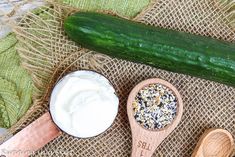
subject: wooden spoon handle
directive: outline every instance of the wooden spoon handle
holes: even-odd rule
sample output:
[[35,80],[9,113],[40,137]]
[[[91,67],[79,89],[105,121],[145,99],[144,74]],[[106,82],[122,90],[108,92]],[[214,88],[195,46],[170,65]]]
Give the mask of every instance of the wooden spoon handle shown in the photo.
[[134,140],[132,146],[132,153],[131,157],[151,157],[155,150],[155,146],[154,148],[151,143],[144,140]]
[[62,133],[61,132],[53,122],[49,113],[50,112],[47,112],[38,119],[28,126],[22,130],[0,146],[0,156],[13,157],[26,157],[33,153],[37,150],[41,148],[49,142],[60,135]]
[[[169,134],[164,132],[163,133],[155,132],[156,136],[149,136],[149,131],[147,130],[139,130],[137,128],[135,133],[132,133],[132,153],[131,157],[151,157],[155,151],[155,150],[167,136]],[[162,138],[155,138],[159,136]]]

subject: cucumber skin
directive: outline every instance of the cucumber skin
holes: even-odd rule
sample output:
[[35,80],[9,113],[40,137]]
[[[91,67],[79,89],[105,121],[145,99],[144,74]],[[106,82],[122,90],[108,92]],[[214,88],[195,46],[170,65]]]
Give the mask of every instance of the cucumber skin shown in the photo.
[[66,18],[64,24],[65,31],[69,37],[83,47],[102,53],[109,55],[109,56],[149,65],[159,68],[202,78],[214,81],[229,85],[235,87],[235,44],[214,39],[207,37],[199,36],[191,34],[150,26],[105,14],[86,12],[78,12]]

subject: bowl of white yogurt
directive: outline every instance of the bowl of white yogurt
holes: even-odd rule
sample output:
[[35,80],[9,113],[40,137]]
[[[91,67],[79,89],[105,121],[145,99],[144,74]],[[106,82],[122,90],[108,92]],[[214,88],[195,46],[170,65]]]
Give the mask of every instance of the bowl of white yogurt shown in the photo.
[[50,110],[51,116],[55,124],[63,131],[70,135],[81,138],[87,138],[96,136],[107,130],[113,123],[118,112],[119,101],[114,88],[107,78],[100,74],[96,72],[87,70],[80,70],[68,74],[65,76],[57,83],[52,92],[50,100]]

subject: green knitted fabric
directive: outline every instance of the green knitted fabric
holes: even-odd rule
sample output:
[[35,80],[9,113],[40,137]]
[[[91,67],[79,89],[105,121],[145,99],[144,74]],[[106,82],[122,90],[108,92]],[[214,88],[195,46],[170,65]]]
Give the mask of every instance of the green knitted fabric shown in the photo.
[[15,123],[17,122],[19,107],[20,109],[20,101],[18,96],[17,93],[15,84],[0,77],[0,98],[3,100],[0,100],[0,113],[2,120],[3,126],[0,127],[9,127]]
[[32,91],[33,87],[31,77],[27,72],[20,64],[20,58],[15,48],[18,42],[14,34],[9,34],[8,36],[0,40],[0,96],[0,127],[4,127],[8,128],[17,122],[17,120],[23,116],[30,106],[32,102]]
[[122,16],[131,17],[133,17],[139,13],[144,8],[149,4],[150,0],[58,0],[56,1],[62,2],[66,4],[68,4],[74,7],[76,7],[82,10],[95,11],[100,10],[104,11],[104,10],[113,12],[118,14]]

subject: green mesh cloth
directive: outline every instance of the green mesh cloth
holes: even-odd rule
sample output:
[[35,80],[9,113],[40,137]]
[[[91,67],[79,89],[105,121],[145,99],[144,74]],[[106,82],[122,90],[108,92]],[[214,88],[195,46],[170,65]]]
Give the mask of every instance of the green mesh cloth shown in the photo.
[[0,127],[8,128],[15,124],[19,118],[21,118],[31,105],[32,101],[32,88],[33,90],[32,81],[30,75],[26,71],[26,70],[21,67],[20,62],[20,58],[15,48],[18,42],[14,34],[9,34],[8,36],[0,40]]
[[133,17],[137,14],[144,8],[149,4],[150,0],[58,0],[56,1],[62,2],[66,4],[68,4],[74,7],[78,8],[82,10],[95,11],[100,10],[104,11],[105,10],[110,11],[119,15],[129,17]]

